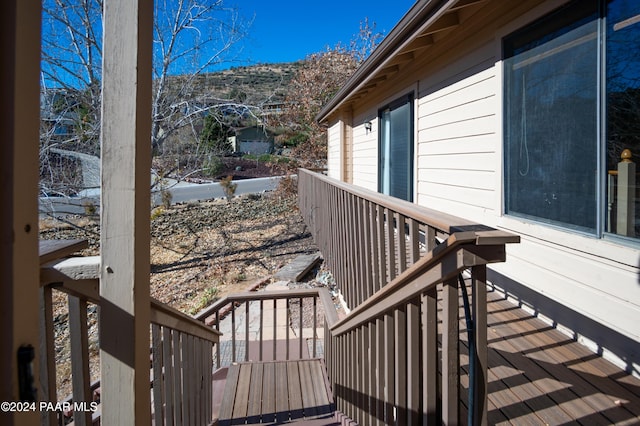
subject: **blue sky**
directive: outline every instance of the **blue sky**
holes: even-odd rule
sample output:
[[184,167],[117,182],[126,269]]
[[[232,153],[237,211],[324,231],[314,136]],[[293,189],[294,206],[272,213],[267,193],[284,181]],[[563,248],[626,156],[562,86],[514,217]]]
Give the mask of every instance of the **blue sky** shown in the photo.
[[358,33],[360,22],[368,17],[370,23],[375,22],[377,31],[387,35],[415,2],[415,0],[327,0],[321,1],[297,0],[268,1],[262,0],[232,0],[228,4],[232,2],[238,7],[241,15],[246,18],[254,17],[253,24],[249,31],[249,36],[243,43],[244,48],[240,56],[252,63],[265,63],[288,62],[304,59],[309,54],[321,51],[327,46],[334,47],[339,41],[345,46]]

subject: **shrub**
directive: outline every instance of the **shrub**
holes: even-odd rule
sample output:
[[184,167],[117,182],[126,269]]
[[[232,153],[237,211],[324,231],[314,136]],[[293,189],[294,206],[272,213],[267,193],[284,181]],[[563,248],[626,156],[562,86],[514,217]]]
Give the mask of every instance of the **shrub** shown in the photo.
[[237,187],[237,184],[232,182],[233,177],[230,175],[225,178],[221,179],[220,184],[221,185],[226,197],[228,202],[230,202],[234,194]]
[[214,155],[210,155],[204,162],[203,167],[203,174],[210,177],[214,177],[218,175],[222,171],[224,167],[222,160],[218,157]]

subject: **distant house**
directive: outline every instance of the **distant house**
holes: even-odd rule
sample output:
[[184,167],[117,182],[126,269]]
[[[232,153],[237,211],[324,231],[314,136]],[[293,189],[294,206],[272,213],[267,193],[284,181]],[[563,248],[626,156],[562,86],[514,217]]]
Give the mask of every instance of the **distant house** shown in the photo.
[[249,127],[239,128],[235,129],[235,135],[230,139],[235,152],[239,152],[247,154],[269,154],[273,152],[274,146],[274,133],[263,126],[253,126]]
[[541,316],[546,317],[600,353],[608,354],[630,372],[640,373],[640,221],[638,217],[635,160],[640,154],[640,2],[635,1],[483,0],[451,2],[418,1],[370,57],[319,114],[319,120],[328,125],[328,173],[332,177],[522,236],[522,243],[508,247],[508,261],[491,268],[489,279],[497,286]]

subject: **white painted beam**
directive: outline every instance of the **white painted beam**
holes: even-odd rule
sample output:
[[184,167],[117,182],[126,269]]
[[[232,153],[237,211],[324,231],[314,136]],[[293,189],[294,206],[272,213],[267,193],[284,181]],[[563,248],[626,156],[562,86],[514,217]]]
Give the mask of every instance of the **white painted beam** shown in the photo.
[[150,305],[149,290],[150,256],[149,242],[150,234],[150,169],[152,32],[153,0],[106,0],[104,4],[103,83],[102,119],[101,264],[100,284],[101,306],[101,379],[102,425],[150,424],[149,357],[149,337]]

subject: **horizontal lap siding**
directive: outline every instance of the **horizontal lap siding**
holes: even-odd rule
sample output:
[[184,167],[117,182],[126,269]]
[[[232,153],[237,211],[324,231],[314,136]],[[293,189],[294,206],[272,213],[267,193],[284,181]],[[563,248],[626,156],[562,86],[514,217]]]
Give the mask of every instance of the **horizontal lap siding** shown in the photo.
[[340,179],[342,174],[341,153],[341,126],[339,120],[334,122],[332,122],[328,130],[328,146],[327,159],[328,175],[333,178]]
[[[378,144],[377,119],[366,118],[372,114],[376,115],[374,110],[373,114],[369,111],[367,117],[359,116],[354,117],[353,140],[353,168],[354,184],[377,192],[378,170],[377,164],[378,160]],[[367,131],[364,127],[364,122],[371,120],[372,126],[372,131]]]
[[[422,92],[418,101],[417,149],[418,193],[419,204],[460,215],[460,210],[464,208],[466,217],[486,222],[486,214],[494,211],[497,204],[499,159],[496,150],[498,103],[496,93],[496,82],[493,66],[471,75],[466,75],[447,85],[429,78],[421,81]],[[445,86],[439,89],[429,89],[435,86]]]

